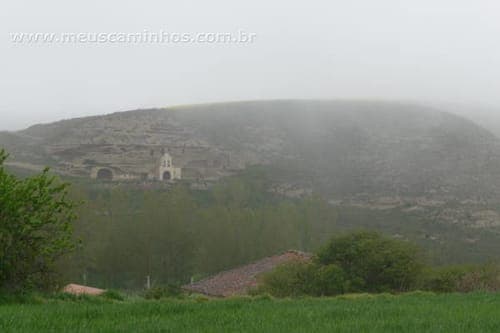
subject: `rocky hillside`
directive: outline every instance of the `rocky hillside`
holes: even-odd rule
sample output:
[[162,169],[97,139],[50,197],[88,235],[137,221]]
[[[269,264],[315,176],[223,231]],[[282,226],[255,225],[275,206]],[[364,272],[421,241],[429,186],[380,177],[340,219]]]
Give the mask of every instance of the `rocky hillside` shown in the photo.
[[123,112],[102,116],[66,120],[50,124],[36,125],[20,132],[0,134],[0,144],[12,153],[11,161],[22,167],[36,167],[47,163],[59,172],[88,178],[93,167],[105,165],[114,167],[125,172],[144,172],[144,166],[151,162],[163,148],[173,156],[174,164],[182,168],[186,179],[217,179],[251,165],[262,165],[284,191],[302,190],[322,192],[333,199],[385,197],[387,202],[402,197],[425,197],[429,200],[441,198],[478,201],[500,197],[500,141],[488,131],[463,118],[421,106],[396,103],[365,101],[297,101],[291,100],[224,103]]

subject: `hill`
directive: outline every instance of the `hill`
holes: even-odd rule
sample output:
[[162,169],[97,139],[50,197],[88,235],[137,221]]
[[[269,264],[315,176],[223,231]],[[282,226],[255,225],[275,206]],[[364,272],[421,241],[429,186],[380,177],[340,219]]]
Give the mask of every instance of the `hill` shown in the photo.
[[214,180],[252,165],[263,165],[286,192],[296,189],[319,192],[336,199],[375,197],[414,197],[483,200],[497,197],[500,183],[500,142],[494,135],[464,118],[422,106],[398,103],[366,101],[302,101],[290,100],[223,103],[123,112],[102,116],[66,120],[50,124],[36,125],[16,133],[3,133],[0,137],[0,144],[12,152],[14,162],[28,164],[49,164],[59,172],[82,177],[89,177],[93,167],[112,166],[117,174],[144,174],[163,149],[173,156],[173,162],[183,170],[183,178],[193,181]]
[[[242,207],[242,212],[277,229],[295,223],[295,218],[308,219],[327,229],[318,229],[315,237],[327,237],[334,228],[343,230],[361,227],[380,230],[395,237],[417,241],[436,257],[436,262],[479,262],[497,257],[500,231],[500,142],[492,133],[461,117],[423,106],[398,103],[367,101],[297,101],[291,100],[224,103],[121,112],[107,115],[65,120],[49,124],[39,124],[18,132],[0,133],[0,144],[10,152],[9,166],[19,172],[32,172],[48,165],[65,177],[70,177],[77,190],[86,193],[88,219],[82,218],[80,225],[92,225],[97,207],[106,206],[105,198],[110,184],[121,184],[119,188],[131,196],[126,207],[119,206],[123,196],[114,197],[123,221],[126,217],[135,220],[137,213],[152,210],[145,209],[139,195],[144,188],[170,187],[171,183],[148,178],[159,158],[168,152],[174,165],[182,170],[182,180],[194,189],[186,201],[200,200],[200,211],[210,203],[205,202],[207,197],[228,198],[234,195],[237,202],[246,195],[237,181],[230,193],[221,194],[215,183],[234,178],[256,180],[248,188],[259,203],[265,203],[277,193],[293,198],[320,195],[330,203],[328,209],[316,208],[290,212],[285,218],[269,223],[274,207],[261,208],[269,215],[255,216]],[[253,258],[247,252],[264,237],[261,231],[249,232],[244,223],[231,217],[232,225],[244,235],[248,235],[248,244],[236,240],[233,233],[223,233],[228,227],[212,227],[205,231],[208,244],[218,244],[220,236],[243,254],[237,257],[233,248],[227,252],[232,264],[239,264]],[[105,168],[113,172],[112,181],[90,180],[96,171]],[[225,221],[215,206],[212,221]],[[277,248],[259,253],[262,257],[290,247]],[[276,232],[272,231],[270,244],[276,244]],[[94,242],[98,250],[103,240]],[[304,245],[292,248],[311,249]],[[215,258],[224,263],[219,253]],[[209,187],[212,191],[196,191]],[[205,223],[210,218],[203,214]]]

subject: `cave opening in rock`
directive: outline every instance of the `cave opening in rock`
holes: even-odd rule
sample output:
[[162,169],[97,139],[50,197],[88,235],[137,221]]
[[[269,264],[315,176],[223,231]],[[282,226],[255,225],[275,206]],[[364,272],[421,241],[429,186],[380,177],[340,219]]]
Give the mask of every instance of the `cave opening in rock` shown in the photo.
[[113,178],[113,173],[110,169],[104,168],[102,168],[98,170],[97,175],[97,179],[102,180],[112,180]]

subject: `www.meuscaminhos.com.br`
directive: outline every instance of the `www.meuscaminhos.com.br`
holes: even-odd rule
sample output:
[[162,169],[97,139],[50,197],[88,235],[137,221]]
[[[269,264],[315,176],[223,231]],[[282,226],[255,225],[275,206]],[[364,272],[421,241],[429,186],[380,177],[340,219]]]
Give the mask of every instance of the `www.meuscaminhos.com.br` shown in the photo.
[[144,30],[140,32],[14,32],[10,33],[11,42],[17,44],[251,44],[255,42],[257,37],[257,33],[238,30],[234,32],[173,32],[164,30],[154,31]]

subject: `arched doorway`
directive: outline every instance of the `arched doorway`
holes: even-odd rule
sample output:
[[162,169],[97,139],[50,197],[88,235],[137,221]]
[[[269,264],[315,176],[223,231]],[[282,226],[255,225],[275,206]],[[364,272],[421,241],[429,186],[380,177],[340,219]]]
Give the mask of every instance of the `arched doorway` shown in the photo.
[[104,168],[100,168],[97,173],[97,177],[96,178],[100,180],[112,180],[113,178],[113,173],[110,169]]
[[162,179],[165,180],[170,180],[171,178],[171,173],[169,171],[165,171],[164,173],[163,171],[163,175]]

